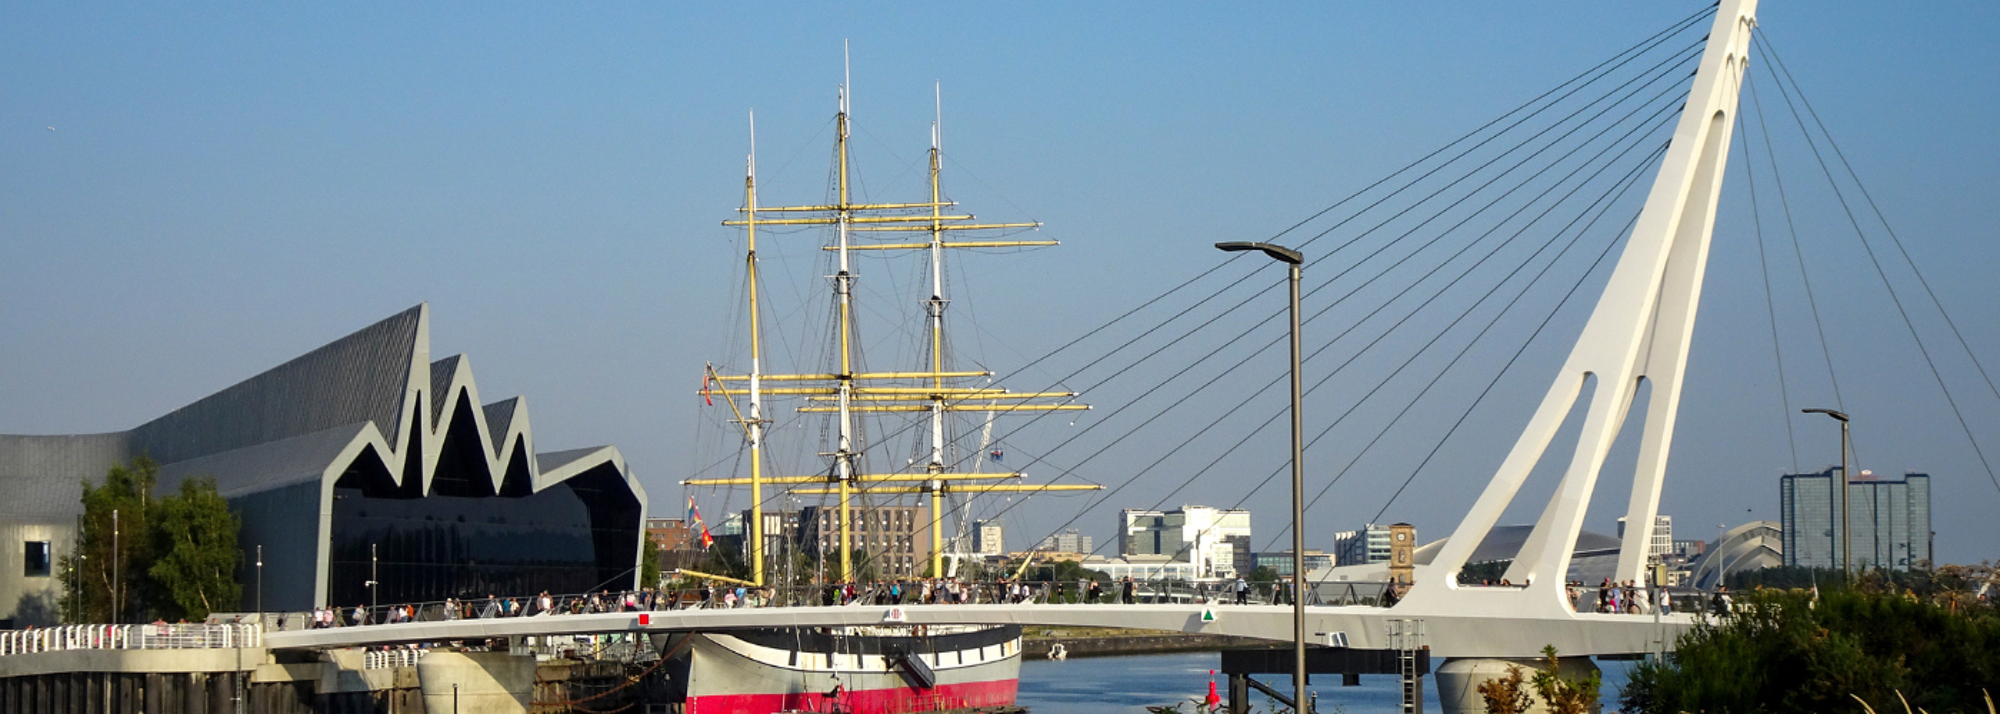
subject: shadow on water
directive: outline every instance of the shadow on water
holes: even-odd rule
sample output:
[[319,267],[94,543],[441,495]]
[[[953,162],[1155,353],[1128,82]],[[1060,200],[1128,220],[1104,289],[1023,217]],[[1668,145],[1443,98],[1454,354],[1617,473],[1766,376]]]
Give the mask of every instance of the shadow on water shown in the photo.
[[[1076,659],[1065,661],[1029,660],[1022,664],[1018,704],[1033,714],[1144,714],[1147,707],[1199,699],[1206,695],[1210,670],[1220,666],[1217,653],[1181,653],[1172,654]],[[1360,687],[1341,687],[1338,674],[1313,677],[1310,690],[1318,693],[1321,714],[1389,714],[1400,711],[1401,696],[1398,678],[1388,675],[1363,675]],[[1599,662],[1604,672],[1603,701],[1614,711],[1618,691],[1632,663],[1626,662]],[[1425,711],[1441,712],[1434,678],[1426,677]],[[1251,699],[1252,711],[1272,712],[1276,702],[1254,692]],[[1291,688],[1289,676],[1259,678],[1282,692]],[[1227,697],[1227,678],[1219,673],[1214,676],[1220,696]]]

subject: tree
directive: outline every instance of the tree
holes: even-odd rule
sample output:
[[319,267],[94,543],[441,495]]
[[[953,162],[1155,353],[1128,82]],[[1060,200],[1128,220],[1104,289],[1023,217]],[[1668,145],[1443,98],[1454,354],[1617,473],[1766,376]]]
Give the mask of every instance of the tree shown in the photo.
[[236,541],[241,522],[218,492],[213,476],[183,480],[178,493],[158,500],[153,504],[151,539],[156,560],[146,571],[153,581],[159,597],[154,607],[163,618],[200,620],[216,610],[236,610],[243,590],[235,576],[243,556]]
[[152,584],[145,571],[152,561],[148,523],[152,503],[151,492],[157,480],[158,465],[143,455],[133,460],[130,465],[118,464],[109,469],[102,485],[94,485],[86,478],[82,485],[83,520],[79,557],[65,556],[60,562],[65,581],[72,584],[61,609],[81,623],[111,623],[132,621],[134,614],[145,612]]
[[1651,712],[1720,711],[1810,712],[1851,711],[1858,697],[1880,711],[1902,710],[1902,696],[1915,708],[1934,712],[1987,710],[1982,689],[2000,681],[2000,617],[1991,604],[1960,592],[1962,570],[1941,569],[1930,590],[1892,589],[1891,581],[1863,578],[1858,587],[1781,591],[1766,589],[1741,592],[1733,615],[1719,624],[1698,627],[1679,638],[1674,656],[1663,662],[1646,662],[1634,669],[1622,695],[1624,710]]
[[661,556],[658,544],[648,535],[643,542],[640,557],[640,587],[645,588],[659,587],[661,568],[660,562]]

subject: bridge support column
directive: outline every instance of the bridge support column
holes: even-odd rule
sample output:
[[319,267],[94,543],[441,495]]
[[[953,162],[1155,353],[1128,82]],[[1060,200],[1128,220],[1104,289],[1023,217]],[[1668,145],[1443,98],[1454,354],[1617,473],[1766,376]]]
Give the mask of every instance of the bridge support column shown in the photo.
[[[1446,714],[1481,714],[1486,711],[1483,698],[1477,689],[1484,682],[1506,678],[1511,668],[1521,668],[1524,678],[1529,677],[1543,664],[1538,659],[1468,659],[1454,658],[1437,668],[1435,674],[1441,709]],[[1565,679],[1580,679],[1600,670],[1589,657],[1564,657],[1559,659],[1558,670]],[[1527,712],[1540,714],[1547,711],[1545,703],[1532,693],[1531,685],[1524,681],[1523,686],[1528,688],[1533,702]],[[1595,714],[1603,709],[1601,704],[1591,711]]]
[[533,656],[516,656],[501,652],[455,652],[433,651],[418,661],[416,668],[425,711],[434,714],[524,714],[528,712],[535,681],[536,661]]
[[1228,714],[1248,714],[1250,705],[1249,698],[1248,674],[1230,674],[1227,676],[1228,682]]

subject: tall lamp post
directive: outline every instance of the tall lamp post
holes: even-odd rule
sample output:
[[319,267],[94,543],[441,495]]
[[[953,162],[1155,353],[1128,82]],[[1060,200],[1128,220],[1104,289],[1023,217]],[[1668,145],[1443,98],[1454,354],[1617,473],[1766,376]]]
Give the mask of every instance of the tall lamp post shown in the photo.
[[1302,430],[1301,407],[1302,398],[1301,381],[1300,287],[1303,256],[1298,251],[1268,243],[1250,242],[1219,242],[1214,247],[1227,252],[1258,251],[1288,266],[1290,334],[1291,427],[1293,574],[1291,599],[1293,611],[1294,647],[1294,711],[1307,712],[1304,609],[1302,596],[1304,575]]
[[1802,413],[1813,413],[1824,414],[1840,422],[1841,432],[1841,471],[1842,475],[1841,490],[1841,531],[1840,548],[1842,556],[1843,569],[1851,583],[1853,576],[1851,553],[1852,538],[1850,526],[1851,522],[1850,485],[1852,480],[1849,468],[1850,441],[1849,436],[1849,416],[1841,411],[1821,408],[1802,409]]

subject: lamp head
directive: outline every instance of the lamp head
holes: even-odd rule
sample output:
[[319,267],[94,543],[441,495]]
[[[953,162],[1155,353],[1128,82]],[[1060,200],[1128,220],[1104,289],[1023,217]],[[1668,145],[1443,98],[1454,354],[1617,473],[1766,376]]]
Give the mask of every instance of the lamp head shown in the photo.
[[1849,417],[1845,413],[1831,409],[1817,408],[1809,408],[1807,409],[1802,409],[1802,413],[1813,413],[1824,414],[1844,423],[1849,421]]
[[1218,249],[1226,252],[1261,251],[1273,259],[1292,265],[1302,265],[1303,257],[1300,252],[1270,243],[1239,241],[1219,242],[1213,245]]

